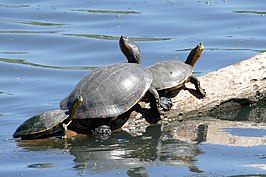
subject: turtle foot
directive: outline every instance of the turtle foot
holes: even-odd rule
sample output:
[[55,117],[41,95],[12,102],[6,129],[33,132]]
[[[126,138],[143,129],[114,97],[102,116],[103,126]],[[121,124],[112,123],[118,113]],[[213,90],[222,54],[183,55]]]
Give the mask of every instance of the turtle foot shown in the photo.
[[172,108],[173,104],[171,99],[170,98],[162,97],[160,99],[160,106],[163,110],[164,111],[168,111]]
[[200,99],[204,98],[206,96],[206,92],[205,89],[200,88],[199,91],[201,96]]
[[111,127],[106,125],[102,125],[98,127],[93,130],[92,131],[93,135],[97,138],[105,140],[109,138],[112,132],[111,129]]

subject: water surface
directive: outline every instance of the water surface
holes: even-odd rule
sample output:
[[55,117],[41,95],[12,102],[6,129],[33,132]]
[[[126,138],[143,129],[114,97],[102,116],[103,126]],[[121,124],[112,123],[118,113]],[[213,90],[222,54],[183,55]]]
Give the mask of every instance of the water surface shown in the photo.
[[[148,66],[157,62],[169,59],[175,59],[184,61],[189,51],[200,42],[204,43],[206,49],[194,70],[202,75],[240,61],[265,51],[266,47],[265,41],[266,17],[265,2],[260,0],[236,0],[232,1],[214,0],[207,1],[195,0],[180,1],[176,0],[142,1],[129,1],[106,0],[76,1],[66,2],[62,0],[45,2],[36,0],[32,1],[2,0],[0,4],[0,140],[0,176],[65,176],[158,176],[234,176],[246,174],[266,174],[265,147],[265,128],[263,123],[253,124],[247,121],[248,127],[242,127],[240,123],[220,128],[218,132],[225,132],[220,137],[230,137],[221,141],[212,141],[205,136],[208,131],[209,138],[214,133],[209,133],[213,126],[211,122],[196,123],[187,125],[195,125],[195,130],[200,130],[200,138],[186,137],[182,129],[175,134],[158,126],[150,126],[142,136],[134,137],[124,132],[116,133],[108,141],[100,142],[90,137],[64,140],[54,139],[35,141],[15,141],[12,137],[13,132],[26,119],[37,113],[58,108],[59,101],[72,90],[75,84],[88,72],[98,67],[127,61],[119,50],[118,43],[119,35],[126,35],[131,37],[141,49],[144,65]],[[257,115],[254,119],[244,120],[265,120],[265,114]],[[177,130],[185,124],[173,123]],[[265,112],[265,107],[255,108]],[[247,111],[239,115],[249,115]]]

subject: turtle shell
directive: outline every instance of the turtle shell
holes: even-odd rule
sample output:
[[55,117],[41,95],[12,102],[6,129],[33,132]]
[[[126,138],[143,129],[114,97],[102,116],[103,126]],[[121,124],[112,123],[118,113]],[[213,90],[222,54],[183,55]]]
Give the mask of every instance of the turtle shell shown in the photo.
[[183,62],[175,60],[170,60],[168,61],[164,61],[153,65],[149,67],[149,69],[152,73],[153,74],[153,78],[152,87],[156,89],[157,90],[169,89],[170,88],[182,86],[182,85],[192,73],[194,68],[190,65],[186,64]]
[[124,113],[134,106],[139,100],[143,97],[150,87],[153,79],[152,73],[146,68],[138,64],[128,63],[121,64],[111,65],[99,68],[93,71],[88,74],[77,84],[72,92],[66,97],[61,101],[60,105],[61,109],[68,109],[78,95],[82,96],[84,101],[81,106],[77,110],[77,119],[96,118],[103,118],[116,117]]
[[27,139],[31,139],[36,138],[47,135],[60,129],[60,126],[63,121],[68,118],[69,115],[67,114],[65,110],[49,110],[51,111],[44,112],[40,114],[34,116],[28,119],[24,122],[18,127],[13,135],[14,139],[15,138],[21,137],[22,139],[26,138]]

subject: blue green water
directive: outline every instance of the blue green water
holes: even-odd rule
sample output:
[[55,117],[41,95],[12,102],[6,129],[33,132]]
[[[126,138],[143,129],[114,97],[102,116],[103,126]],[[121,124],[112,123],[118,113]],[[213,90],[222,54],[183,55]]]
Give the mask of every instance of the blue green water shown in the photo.
[[[90,139],[82,140],[69,140],[65,142],[58,140],[50,140],[46,142],[23,144],[12,139],[12,134],[23,121],[37,113],[57,108],[60,100],[73,89],[74,85],[88,72],[97,67],[126,61],[118,47],[118,38],[122,35],[126,35],[132,38],[141,49],[144,65],[148,66],[157,62],[169,59],[175,59],[183,61],[191,48],[202,42],[206,49],[194,70],[202,75],[240,61],[262,52],[266,51],[265,35],[266,23],[266,8],[264,0],[185,0],[162,0],[154,1],[140,0],[136,1],[130,0],[48,1],[35,1],[1,0],[0,5],[0,143],[0,176],[107,176],[223,176],[229,176],[245,174],[265,174],[265,135],[258,139],[263,144],[246,147],[242,145],[235,146],[220,144],[203,143],[196,145],[169,137],[163,144],[157,143],[162,141],[164,134],[158,127],[151,127],[151,133],[138,137],[132,137],[123,133],[116,134],[110,141],[101,143]],[[264,168],[247,166],[253,164],[264,164]],[[249,133],[241,136],[249,137]]]

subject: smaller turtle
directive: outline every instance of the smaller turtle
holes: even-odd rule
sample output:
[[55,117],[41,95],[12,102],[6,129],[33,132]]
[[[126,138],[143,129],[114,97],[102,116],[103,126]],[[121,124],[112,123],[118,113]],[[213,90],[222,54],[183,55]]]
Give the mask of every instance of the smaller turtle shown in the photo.
[[[184,87],[185,83],[190,82],[194,84],[196,89],[196,94],[198,98],[202,98],[206,96],[205,90],[201,88],[200,83],[198,79],[192,75],[194,66],[200,57],[204,49],[203,43],[199,43],[195,48],[191,50],[185,62],[183,62],[176,60],[169,60],[157,63],[149,67],[149,69],[153,75],[153,81],[151,85],[150,91],[153,91],[153,95],[157,95],[159,91],[160,98],[160,103],[161,107],[165,110],[169,110],[172,105],[170,98],[174,97],[178,92],[180,88]],[[121,36],[119,42],[120,48],[122,52],[127,58],[128,62],[132,62],[131,58],[135,55],[128,55],[127,56],[128,51],[132,51],[130,52],[134,54],[136,53],[140,55],[140,51],[136,44],[127,37],[125,36]],[[136,61],[136,63],[141,63]]]
[[72,120],[76,115],[77,110],[80,106],[84,99],[80,96],[78,96],[73,103],[70,108],[69,111],[63,110],[51,110],[34,116],[28,119],[19,126],[13,135],[14,138],[29,139],[35,139],[47,137],[61,130],[63,134],[64,135],[68,125],[72,122]]
[[199,43],[194,49],[192,49],[187,58],[185,62],[183,62],[176,60],[171,60],[160,62],[149,67],[149,69],[152,73],[154,78],[151,87],[155,88],[158,92],[159,92],[160,96],[164,96],[168,98],[175,97],[178,92],[179,89],[185,86],[185,83],[190,82],[194,84],[196,89],[196,96],[199,98],[204,98],[206,94],[205,90],[201,88],[200,83],[198,79],[192,75],[193,73],[193,68],[200,57],[204,49],[203,43]]

